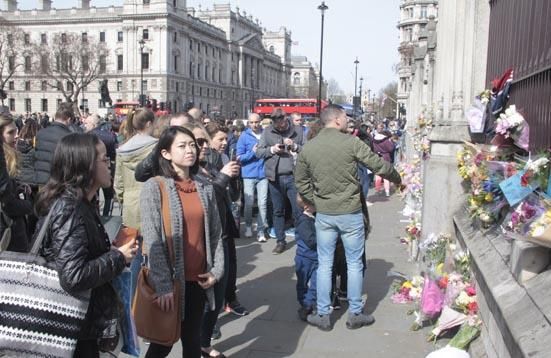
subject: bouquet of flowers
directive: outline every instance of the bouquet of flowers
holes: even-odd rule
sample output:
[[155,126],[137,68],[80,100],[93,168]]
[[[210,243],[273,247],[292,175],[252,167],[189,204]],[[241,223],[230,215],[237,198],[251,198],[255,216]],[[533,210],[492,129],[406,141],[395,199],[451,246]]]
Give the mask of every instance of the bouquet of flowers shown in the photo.
[[420,276],[415,276],[410,280],[406,280],[394,286],[394,293],[391,297],[392,302],[401,304],[408,303],[418,300],[421,296],[422,289],[424,278]]
[[549,173],[549,159],[544,156],[533,161],[529,159],[524,168],[525,171],[521,178],[521,186],[528,186],[531,182],[535,181],[539,184],[541,188],[546,188],[548,183]]
[[547,204],[546,209],[541,216],[532,222],[529,227],[529,232],[530,240],[536,243],[547,247],[551,247],[551,206]]
[[511,138],[521,148],[528,150],[529,132],[529,127],[523,116],[517,111],[515,105],[511,105],[497,118],[495,131],[499,135],[506,139]]
[[435,268],[439,265],[444,263],[446,256],[448,245],[451,239],[450,235],[446,234],[434,235],[436,234],[431,234],[420,244],[420,248],[424,253],[424,257],[428,262],[431,267]]
[[515,210],[508,214],[505,220],[505,228],[507,231],[523,235],[527,234],[531,223],[541,216],[545,212],[545,208],[540,203],[539,199],[536,194],[531,194],[515,208]]

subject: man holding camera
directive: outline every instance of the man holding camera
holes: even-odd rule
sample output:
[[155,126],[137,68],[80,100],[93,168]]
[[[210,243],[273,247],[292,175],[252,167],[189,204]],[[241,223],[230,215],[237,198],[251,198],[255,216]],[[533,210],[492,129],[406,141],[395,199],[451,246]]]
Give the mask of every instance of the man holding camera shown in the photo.
[[271,115],[273,124],[264,130],[260,138],[256,151],[256,157],[265,159],[265,174],[269,181],[269,191],[271,196],[273,208],[273,223],[277,241],[276,245],[272,252],[275,254],[280,254],[285,251],[286,247],[285,234],[285,198],[287,197],[291,204],[293,221],[297,219],[299,212],[296,202],[296,188],[294,182],[294,168],[295,164],[294,155],[299,152],[304,144],[305,139],[301,128],[294,125],[281,108],[275,108]]

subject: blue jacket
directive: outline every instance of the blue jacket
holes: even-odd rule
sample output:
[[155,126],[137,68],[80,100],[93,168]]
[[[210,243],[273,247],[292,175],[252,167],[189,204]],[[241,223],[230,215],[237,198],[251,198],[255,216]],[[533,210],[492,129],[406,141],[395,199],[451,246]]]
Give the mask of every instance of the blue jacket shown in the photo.
[[316,238],[315,219],[303,213],[298,217],[295,223],[295,239],[297,248],[296,251],[296,256],[305,257],[310,259],[317,260],[317,245]]
[[258,144],[259,140],[255,136],[250,128],[249,128],[241,134],[237,143],[236,150],[236,154],[239,158],[242,168],[242,177],[249,179],[265,179],[264,160],[256,157],[253,147]]

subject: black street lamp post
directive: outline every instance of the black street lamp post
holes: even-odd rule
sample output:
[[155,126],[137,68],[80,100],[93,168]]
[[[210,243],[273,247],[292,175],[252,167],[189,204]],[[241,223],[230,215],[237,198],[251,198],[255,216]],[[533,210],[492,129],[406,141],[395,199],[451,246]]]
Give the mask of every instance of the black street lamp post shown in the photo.
[[141,107],[145,106],[144,105],[144,97],[143,78],[143,68],[144,70],[143,61],[143,51],[145,43],[144,39],[143,38],[139,41],[140,53],[140,98],[139,102]]
[[360,81],[359,94],[359,109],[361,113],[362,111],[362,89],[363,81],[363,77],[360,77]]
[[319,87],[317,108],[318,116],[321,112],[322,89],[323,83],[323,76],[322,72],[323,66],[323,50],[324,28],[324,16],[325,12],[328,8],[328,7],[323,0],[322,2],[318,7],[318,8],[321,12],[321,37],[320,54],[320,58],[319,81]]
[[357,79],[358,67],[359,61],[357,57],[356,58],[355,62],[354,60],[355,68],[355,85],[353,103],[353,118],[356,119],[357,115]]

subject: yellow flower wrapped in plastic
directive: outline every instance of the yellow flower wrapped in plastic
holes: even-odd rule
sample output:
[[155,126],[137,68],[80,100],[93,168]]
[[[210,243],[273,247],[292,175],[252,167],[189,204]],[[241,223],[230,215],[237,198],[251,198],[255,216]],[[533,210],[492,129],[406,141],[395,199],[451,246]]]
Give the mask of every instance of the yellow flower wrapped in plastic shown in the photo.
[[487,193],[484,198],[485,201],[488,202],[493,202],[494,198],[494,197],[492,193]]
[[409,281],[405,281],[404,283],[403,281],[402,288],[407,288],[411,289],[413,286],[411,282]]

